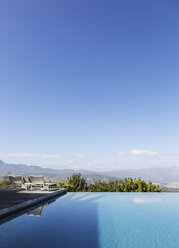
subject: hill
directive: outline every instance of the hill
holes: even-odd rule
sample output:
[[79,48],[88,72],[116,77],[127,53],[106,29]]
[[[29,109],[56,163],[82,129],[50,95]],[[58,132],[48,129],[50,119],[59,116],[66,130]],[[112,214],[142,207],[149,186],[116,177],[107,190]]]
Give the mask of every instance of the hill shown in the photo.
[[28,177],[30,175],[43,175],[46,179],[57,180],[62,181],[60,180],[65,180],[74,173],[81,173],[83,177],[87,178],[87,181],[92,183],[99,180],[106,181],[118,179],[126,177],[138,178],[139,177],[146,181],[150,180],[155,183],[179,183],[179,167],[175,166],[176,167],[167,168],[155,167],[157,168],[135,169],[122,170],[110,171],[98,172],[87,170],[81,170],[63,169],[59,170],[47,168],[43,168],[39,166],[30,166],[23,164],[9,164],[4,162],[0,159],[0,178],[9,172],[12,174],[21,175],[24,177]]
[[176,167],[164,168],[158,167],[154,168],[138,169],[119,170],[115,171],[102,172],[103,175],[106,175],[119,178],[129,177],[136,178],[140,177],[144,180],[146,181],[151,180],[152,182],[163,183],[175,183],[179,182],[179,167],[175,166]]
[[47,179],[56,180],[60,181],[62,180],[64,181],[74,173],[81,173],[83,177],[87,178],[87,182],[92,183],[99,180],[104,180],[106,181],[113,180],[116,178],[105,175],[104,176],[96,172],[87,170],[78,170],[66,169],[58,170],[47,168],[43,168],[39,166],[30,166],[23,164],[10,164],[6,163],[1,160],[0,161],[0,178],[1,178],[6,174],[10,174],[21,175],[21,176],[26,178],[30,175],[42,175]]

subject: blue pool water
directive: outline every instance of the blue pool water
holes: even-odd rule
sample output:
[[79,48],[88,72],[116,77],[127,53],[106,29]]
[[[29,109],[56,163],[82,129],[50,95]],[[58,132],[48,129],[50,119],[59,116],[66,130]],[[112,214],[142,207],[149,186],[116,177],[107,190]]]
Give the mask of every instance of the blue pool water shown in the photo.
[[35,209],[32,209],[20,216],[10,220],[0,225],[0,247],[5,248],[17,247],[20,248],[50,248],[54,247],[61,248],[142,248],[179,248],[179,194],[175,193],[82,193],[68,193],[47,206],[39,206]]

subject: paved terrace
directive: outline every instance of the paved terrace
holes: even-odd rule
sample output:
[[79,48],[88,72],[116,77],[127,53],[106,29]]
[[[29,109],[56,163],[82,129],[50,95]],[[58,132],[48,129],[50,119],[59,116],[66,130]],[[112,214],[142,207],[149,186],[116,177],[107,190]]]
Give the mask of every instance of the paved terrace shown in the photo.
[[2,218],[18,212],[30,207],[34,206],[45,201],[61,195],[66,193],[66,189],[58,189],[51,191],[47,191],[35,190],[31,191],[21,190],[16,190],[0,189],[0,218]]

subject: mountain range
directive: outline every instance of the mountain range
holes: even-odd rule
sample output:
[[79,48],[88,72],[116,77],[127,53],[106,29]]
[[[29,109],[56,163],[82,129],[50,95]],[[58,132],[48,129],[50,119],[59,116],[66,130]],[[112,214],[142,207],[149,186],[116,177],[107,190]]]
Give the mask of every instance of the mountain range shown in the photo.
[[26,178],[30,175],[42,175],[47,179],[53,180],[57,180],[62,181],[60,180],[65,180],[73,174],[76,173],[81,173],[83,177],[84,177],[88,180],[87,181],[91,183],[100,180],[104,181],[103,180],[107,181],[117,179],[115,177],[100,174],[96,172],[87,170],[81,170],[63,169],[59,170],[47,168],[43,168],[39,166],[31,166],[23,164],[10,164],[6,163],[1,160],[0,161],[0,178],[1,178],[5,175],[10,174],[21,175],[21,176]]
[[156,183],[179,183],[179,167],[164,168],[158,167],[154,168],[138,169],[132,169],[122,170],[110,171],[98,172],[87,170],[80,170],[64,169],[60,170],[47,168],[43,168],[39,166],[31,166],[23,164],[9,164],[4,162],[0,159],[0,178],[2,178],[5,174],[9,173],[18,175],[22,175],[23,177],[27,177],[30,175],[43,175],[46,179],[57,180],[65,180],[74,173],[81,173],[83,177],[87,178],[87,181],[92,182],[100,180],[106,180],[104,181],[115,180],[120,178],[122,179],[125,177],[131,177],[136,178],[140,177],[146,181],[150,180]]

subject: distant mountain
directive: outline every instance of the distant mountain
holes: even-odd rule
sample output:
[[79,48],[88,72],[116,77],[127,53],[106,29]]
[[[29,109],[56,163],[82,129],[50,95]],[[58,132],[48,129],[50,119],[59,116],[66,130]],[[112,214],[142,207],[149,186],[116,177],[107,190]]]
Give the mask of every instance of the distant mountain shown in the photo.
[[[43,168],[39,166],[30,166],[22,164],[8,164],[0,160],[0,177],[1,177],[5,174],[9,172],[11,172],[13,174],[20,174],[25,176],[26,175],[32,174],[35,175],[39,174],[46,175],[53,175],[59,173],[61,171],[48,168]],[[67,170],[68,172],[70,171],[68,170]]]
[[104,181],[114,180],[126,177],[138,178],[139,177],[146,181],[150,180],[155,183],[179,183],[179,167],[163,168],[159,167],[157,168],[135,169],[122,170],[102,172],[98,172],[87,170],[78,170],[66,169],[58,170],[47,168],[43,168],[39,166],[30,166],[22,164],[9,164],[4,162],[0,159],[0,178],[9,172],[13,174],[20,175],[24,177],[28,177],[30,175],[43,175],[46,179],[57,180],[65,180],[74,173],[81,173],[83,177],[87,178],[87,181],[92,183],[99,180]]
[[179,182],[179,167],[175,167],[165,168],[158,167],[156,168],[137,169],[120,170],[114,171],[102,172],[101,174],[114,177],[120,178],[129,177],[136,178],[141,177],[142,179],[147,181],[150,180],[153,182],[162,183],[175,183]]
[[43,168],[39,166],[30,166],[22,164],[10,164],[6,163],[1,160],[0,161],[0,178],[1,178],[6,174],[10,173],[11,174],[20,175],[27,178],[30,175],[42,175],[47,179],[56,180],[60,180],[58,181],[64,180],[64,181],[74,173],[81,173],[83,177],[85,177],[86,178],[88,182],[92,182],[100,180],[110,180],[114,179],[113,177],[103,176],[97,173],[97,172],[86,170],[78,170],[66,169],[58,170],[47,168]]

